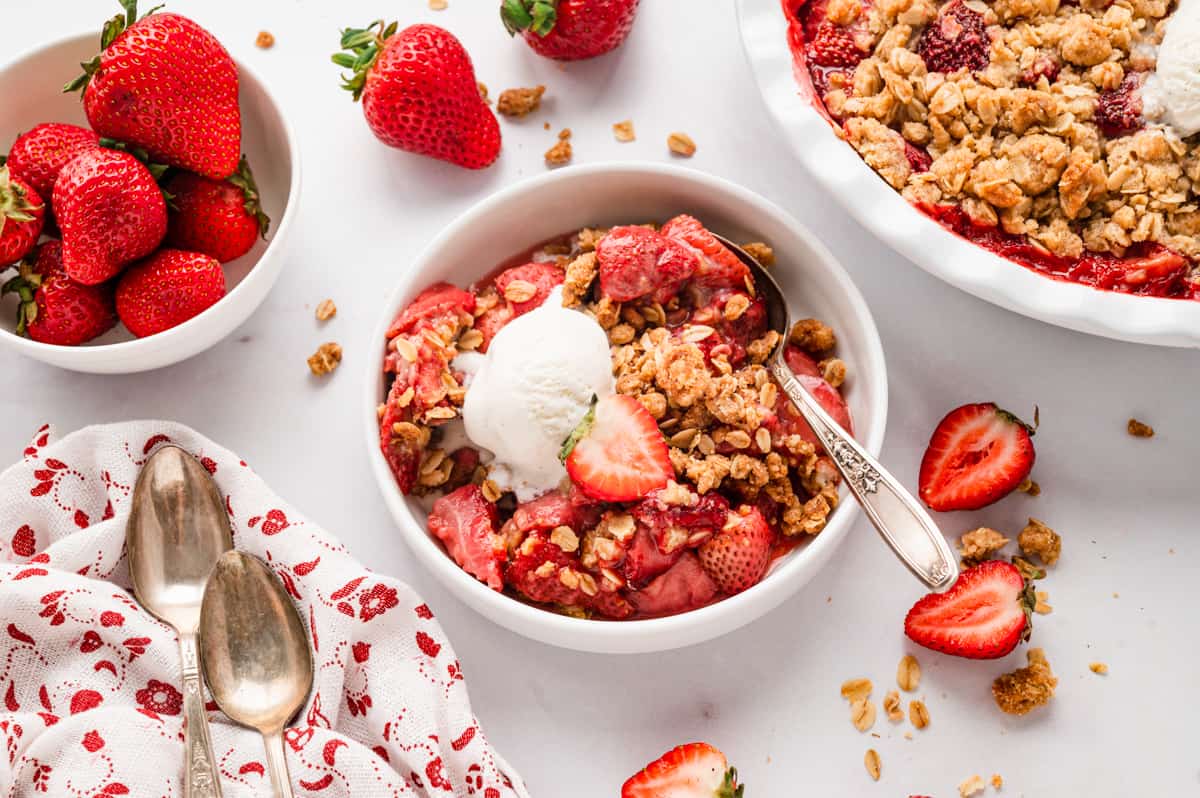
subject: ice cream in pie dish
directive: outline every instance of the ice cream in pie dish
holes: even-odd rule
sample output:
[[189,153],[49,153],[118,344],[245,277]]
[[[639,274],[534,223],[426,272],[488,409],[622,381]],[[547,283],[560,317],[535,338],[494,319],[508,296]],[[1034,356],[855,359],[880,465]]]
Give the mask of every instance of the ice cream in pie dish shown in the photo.
[[1162,297],[1200,299],[1200,6],[1200,0],[784,0],[798,81],[839,133],[882,178],[910,202],[952,231],[1023,266],[1053,277],[1109,290]]
[[[521,254],[472,287],[432,284],[400,312],[388,331],[383,368],[390,385],[380,411],[380,447],[403,493],[427,498],[429,531],[464,570],[491,588],[554,611],[600,619],[648,618],[686,612],[748,589],[763,578],[774,559],[822,530],[838,503],[839,474],[762,364],[779,343],[745,264],[693,217],[681,215],[662,223],[579,230]],[[835,356],[835,332],[817,319],[804,319],[791,330],[784,354],[799,378],[838,422],[850,430],[851,420],[841,393],[847,366]],[[770,261],[770,248],[758,244],[754,256]]]

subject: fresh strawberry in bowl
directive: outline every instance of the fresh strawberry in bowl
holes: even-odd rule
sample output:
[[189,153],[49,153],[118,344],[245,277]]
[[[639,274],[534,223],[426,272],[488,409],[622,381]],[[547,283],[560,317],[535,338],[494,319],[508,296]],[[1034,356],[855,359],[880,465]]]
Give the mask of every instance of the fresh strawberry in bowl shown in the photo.
[[248,252],[259,238],[265,239],[271,222],[262,209],[259,192],[247,159],[243,156],[235,173],[226,179],[219,180],[188,172],[177,172],[164,186],[171,199],[165,243],[173,248],[201,252],[223,263],[237,259]]

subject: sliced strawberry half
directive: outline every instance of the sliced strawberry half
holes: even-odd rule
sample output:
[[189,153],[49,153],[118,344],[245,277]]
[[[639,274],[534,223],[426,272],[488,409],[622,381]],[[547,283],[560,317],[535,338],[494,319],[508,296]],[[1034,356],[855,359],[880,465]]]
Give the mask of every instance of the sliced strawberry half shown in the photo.
[[758,509],[744,504],[735,512],[729,513],[725,526],[713,537],[699,547],[698,552],[701,564],[723,593],[730,595],[742,592],[761,580],[771,559],[771,552],[776,536]]
[[617,302],[624,302],[652,295],[655,301],[666,303],[676,294],[681,286],[699,268],[699,259],[690,247],[648,228],[639,226],[620,226],[611,229],[597,244],[596,253],[601,294]]
[[512,283],[520,281],[530,284],[534,289],[534,293],[529,299],[511,302],[514,315],[519,316],[542,305],[552,290],[564,282],[564,270],[552,263],[540,262],[532,262],[520,266],[509,268],[496,277],[494,282],[501,296],[506,296],[507,290]]
[[465,318],[467,324],[475,308],[475,296],[469,292],[447,283],[442,282],[433,285],[423,291],[397,315],[387,333],[389,339],[401,334],[439,325],[440,322],[451,321],[456,325]]
[[440,497],[435,501],[428,519],[430,532],[441,541],[455,562],[466,571],[495,590],[503,590],[502,567],[507,559],[503,542],[496,533],[497,519],[495,506],[484,497],[478,485],[468,484]]
[[910,610],[905,620],[905,634],[919,645],[951,655],[973,659],[992,659],[1007,655],[1021,642],[1028,639],[1032,626],[1032,612],[1036,599],[1017,568],[1009,563],[992,559],[963,572],[953,586],[943,594],[932,593],[920,599]]
[[708,605],[719,595],[719,587],[702,565],[695,552],[687,551],[677,555],[677,561],[642,589],[630,592],[629,599],[640,615],[646,617],[656,617],[680,614]]
[[632,396],[612,395],[595,402],[585,418],[564,444],[562,456],[569,478],[589,497],[603,501],[634,501],[665,485],[674,474],[665,440],[654,419],[644,405]]
[[1034,428],[992,403],[967,404],[951,411],[936,427],[922,461],[919,476],[919,495],[931,509],[941,511],[978,509],[994,502],[1012,492],[1029,474],[1034,464],[1035,453],[1031,438]]
[[742,798],[745,785],[738,785],[736,769],[730,768],[725,756],[710,744],[697,742],[679,746],[671,750],[625,782],[622,788],[621,798]]
[[750,275],[749,268],[694,217],[685,214],[675,217],[662,226],[660,231],[663,236],[676,239],[694,250],[699,257],[699,265],[693,277],[696,283],[710,288],[729,287],[744,288]]

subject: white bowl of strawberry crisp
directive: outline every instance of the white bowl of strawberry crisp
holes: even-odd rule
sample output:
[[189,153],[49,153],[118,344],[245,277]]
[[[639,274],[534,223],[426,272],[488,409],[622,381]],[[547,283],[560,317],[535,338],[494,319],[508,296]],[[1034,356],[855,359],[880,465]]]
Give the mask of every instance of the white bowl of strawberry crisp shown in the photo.
[[668,649],[708,640],[752,621],[797,591],[830,557],[856,517],[855,503],[839,495],[838,476],[760,364],[780,337],[767,331],[763,301],[753,293],[748,270],[712,233],[739,243],[773,269],[799,321],[786,342],[789,362],[824,405],[874,453],[881,446],[886,414],[886,372],[876,328],[860,293],[821,243],[776,205],[727,181],[689,170],[648,164],[619,164],[563,169],[517,185],[488,198],[447,227],[426,249],[393,292],[374,334],[380,348],[369,369],[363,413],[374,474],[406,541],[420,559],[452,592],[488,618],[518,633],[554,645],[595,652],[628,653]]

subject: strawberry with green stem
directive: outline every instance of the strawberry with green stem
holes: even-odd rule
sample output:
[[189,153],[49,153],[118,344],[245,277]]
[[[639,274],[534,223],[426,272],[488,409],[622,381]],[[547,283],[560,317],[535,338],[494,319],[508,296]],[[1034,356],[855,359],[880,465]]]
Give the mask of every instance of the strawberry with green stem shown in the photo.
[[744,785],[738,785],[736,769],[729,767],[726,757],[718,749],[707,743],[696,742],[678,746],[671,750],[626,781],[622,788],[621,798],[744,798]]
[[258,190],[247,159],[243,156],[235,173],[225,180],[217,180],[188,172],[180,172],[171,177],[165,186],[170,202],[168,229],[165,242],[169,247],[203,253],[225,263],[244,255],[260,236],[265,238],[271,222],[261,208]]
[[543,56],[559,60],[581,60],[601,55],[618,47],[628,35],[634,22],[639,0],[504,0],[500,9],[501,19],[510,35],[521,34],[531,49]]
[[363,28],[342,30],[341,38],[342,51],[331,56],[335,64],[351,71],[343,77],[343,88],[362,101],[364,115],[374,135],[389,146],[447,161],[469,169],[482,169],[493,163],[499,155],[501,139],[498,121],[480,94],[472,62],[460,41],[445,29],[429,24],[414,25],[397,32],[397,24],[378,20]]
[[36,244],[44,225],[46,207],[44,201],[26,181],[10,173],[9,166],[0,165],[0,270],[18,261],[31,251]]
[[615,502],[637,500],[664,486],[674,475],[666,442],[655,420],[640,401],[629,395],[611,395],[598,400],[593,397],[592,405],[584,418],[564,443],[560,456],[573,483],[592,499]]
[[62,244],[57,241],[47,241],[38,247],[36,254],[21,264],[19,275],[6,282],[2,289],[3,293],[16,293],[20,299],[16,332],[38,342],[56,345],[77,346],[87,342],[110,330],[117,322],[112,284],[84,285],[71,279],[62,268]]
[[122,322],[136,337],[146,337],[186,322],[220,300],[225,295],[225,279],[220,263],[205,254],[169,249],[163,249],[130,267],[121,277],[116,289],[116,310]]
[[39,196],[47,199],[51,197],[56,179],[63,166],[81,152],[101,146],[99,136],[93,131],[74,125],[58,123],[38,124],[18,137],[10,149],[7,164],[12,174],[19,177],[33,187]]
[[913,605],[905,618],[905,634],[919,645],[950,655],[973,659],[992,659],[1006,656],[1020,643],[1028,640],[1032,630],[1032,614],[1036,601],[1032,584],[1026,581],[1017,566],[998,560],[991,560],[980,564],[962,573],[957,581],[946,592],[928,594]]

